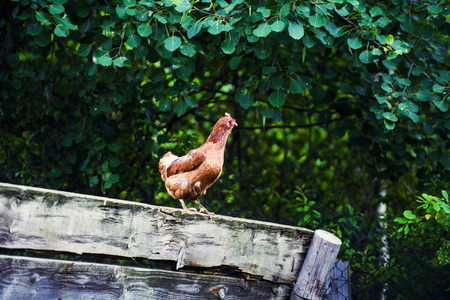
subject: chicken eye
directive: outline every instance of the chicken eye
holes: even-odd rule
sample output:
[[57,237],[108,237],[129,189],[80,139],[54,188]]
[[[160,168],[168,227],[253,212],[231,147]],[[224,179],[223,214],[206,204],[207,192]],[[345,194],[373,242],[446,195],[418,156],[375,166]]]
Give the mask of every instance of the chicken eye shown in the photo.
[[231,126],[231,121],[228,121],[227,123],[227,127],[230,128]]

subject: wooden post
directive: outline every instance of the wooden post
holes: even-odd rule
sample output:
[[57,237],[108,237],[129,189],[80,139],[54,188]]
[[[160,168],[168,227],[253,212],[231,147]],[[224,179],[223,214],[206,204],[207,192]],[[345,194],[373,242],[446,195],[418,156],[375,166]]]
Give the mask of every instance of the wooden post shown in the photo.
[[315,232],[305,259],[295,285],[290,300],[310,299],[312,300],[319,299],[323,299],[325,289],[328,282],[330,273],[335,264],[339,249],[342,243],[339,238],[328,232],[321,230],[316,230]]

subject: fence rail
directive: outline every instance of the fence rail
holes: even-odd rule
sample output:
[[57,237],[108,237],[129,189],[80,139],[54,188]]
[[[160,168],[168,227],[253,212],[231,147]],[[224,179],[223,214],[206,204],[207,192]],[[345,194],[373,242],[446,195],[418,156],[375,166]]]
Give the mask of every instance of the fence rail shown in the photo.
[[[6,255],[0,255],[0,299],[26,298],[32,294],[36,297],[71,299],[81,298],[87,295],[106,299],[146,297],[153,299],[215,299],[289,299],[315,232],[308,229],[271,223],[221,216],[216,216],[211,220],[204,215],[172,208],[153,206],[134,202],[0,183],[0,248],[61,253],[84,254],[119,258],[144,259],[167,262],[173,266],[171,270],[128,267],[115,265]],[[316,269],[334,264],[337,253],[324,252]],[[324,270],[324,276],[311,279],[325,288],[330,270]],[[308,295],[308,299],[321,299],[323,295],[319,293]]]

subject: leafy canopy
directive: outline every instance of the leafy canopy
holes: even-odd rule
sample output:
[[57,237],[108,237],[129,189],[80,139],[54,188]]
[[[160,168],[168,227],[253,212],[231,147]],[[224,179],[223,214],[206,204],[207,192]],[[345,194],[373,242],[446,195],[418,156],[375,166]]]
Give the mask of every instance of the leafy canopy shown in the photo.
[[448,61],[449,52],[450,8],[437,1],[352,1],[335,0],[315,2],[220,0],[111,1],[24,0],[1,2],[0,34],[2,39],[0,85],[3,100],[0,104],[2,180],[92,193],[107,192],[115,196],[164,204],[170,201],[156,171],[158,158],[169,149],[181,154],[203,142],[214,121],[227,110],[242,124],[235,132],[228,150],[224,176],[214,191],[229,210],[248,211],[258,216],[276,220],[294,218],[290,208],[296,186],[305,186],[309,199],[322,200],[324,209],[340,210],[345,203],[356,202],[359,210],[375,213],[375,206],[387,191],[387,201],[401,208],[405,190],[399,180],[424,190],[431,189],[424,184],[432,181],[436,190],[448,186],[450,163],[449,144],[450,118],[448,93],[450,77]]

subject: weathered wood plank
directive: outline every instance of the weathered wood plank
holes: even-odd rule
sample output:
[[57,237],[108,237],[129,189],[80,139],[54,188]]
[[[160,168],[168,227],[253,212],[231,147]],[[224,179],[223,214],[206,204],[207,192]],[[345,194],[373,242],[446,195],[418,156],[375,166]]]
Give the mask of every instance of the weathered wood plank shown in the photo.
[[288,299],[292,287],[288,284],[274,284],[267,281],[248,281],[243,279],[221,276],[139,268],[100,264],[14,256],[0,255],[0,299],[106,299],[152,299],[156,300],[177,299],[256,299]]
[[85,195],[0,183],[0,247],[12,249],[24,249],[47,250],[76,253],[104,254],[125,257],[139,257],[154,260],[167,260],[177,262],[177,267],[190,266],[206,267],[223,266],[233,266],[243,272],[262,277],[273,282],[292,283],[296,280],[314,231],[303,228],[222,216],[216,216],[211,220],[205,215],[172,208],[153,206],[139,203]]

